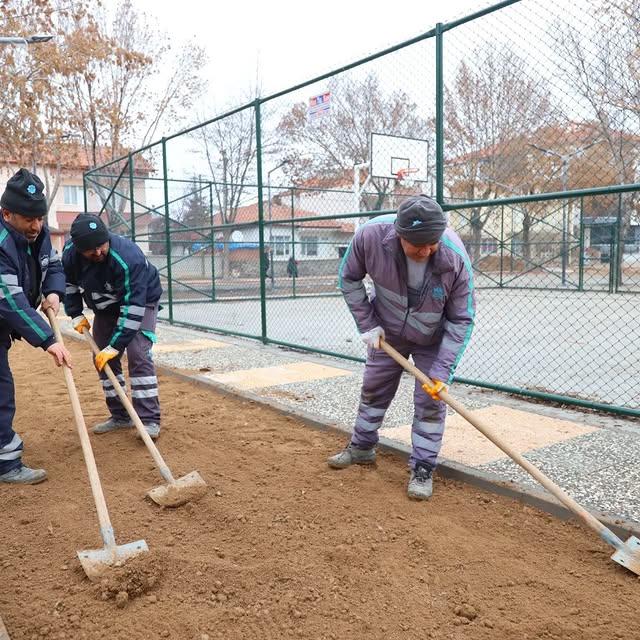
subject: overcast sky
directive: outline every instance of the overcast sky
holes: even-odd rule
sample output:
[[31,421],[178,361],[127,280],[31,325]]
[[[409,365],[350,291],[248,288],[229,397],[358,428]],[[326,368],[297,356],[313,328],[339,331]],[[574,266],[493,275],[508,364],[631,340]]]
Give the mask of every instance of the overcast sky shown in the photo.
[[245,92],[254,84],[257,68],[262,84],[264,96],[328,71],[427,31],[438,22],[446,22],[492,4],[491,0],[450,0],[441,3],[428,0],[408,0],[389,2],[354,0],[325,0],[321,2],[286,2],[282,0],[241,0],[206,3],[201,0],[184,0],[168,3],[155,0],[132,0],[135,7],[158,20],[160,27],[171,35],[172,42],[195,41],[206,49],[210,60],[206,75],[209,81],[215,106],[212,113],[231,103],[241,102]]
[[[205,49],[210,61],[203,74],[209,85],[208,97],[194,112],[194,121],[202,121],[249,101],[248,94],[259,78],[263,97],[337,68],[428,31],[438,22],[447,22],[494,4],[496,0],[449,0],[445,3],[428,0],[405,0],[401,3],[357,0],[325,0],[321,2],[287,2],[283,0],[221,0],[209,4],[201,0],[182,0],[178,2],[159,2],[155,0],[131,0],[135,8],[170,37],[172,46],[177,49],[182,43],[195,42]],[[193,142],[179,137],[171,143],[170,174],[188,174],[201,169],[203,160],[194,153]],[[398,68],[398,64],[387,69],[390,78],[384,77],[384,64],[375,68],[383,83],[390,82],[393,88],[412,92],[412,84],[426,85],[416,77],[416,63],[429,69],[434,65],[414,50],[419,61],[414,60],[411,68]],[[276,103],[279,109],[289,108],[294,100],[307,100],[313,95],[327,90],[323,82]],[[166,124],[155,138],[182,130],[188,123],[175,127]],[[118,0],[105,0],[105,5],[112,10]],[[425,101],[424,97],[413,92],[413,99]]]

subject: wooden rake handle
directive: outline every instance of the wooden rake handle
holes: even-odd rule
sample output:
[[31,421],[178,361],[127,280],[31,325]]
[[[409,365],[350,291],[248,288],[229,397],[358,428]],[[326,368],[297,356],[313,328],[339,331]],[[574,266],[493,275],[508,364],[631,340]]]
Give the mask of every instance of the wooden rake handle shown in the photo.
[[3,622],[1,616],[0,619],[0,640],[10,640],[10,638],[7,630]]
[[[63,371],[74,415],[76,425],[81,445],[101,529],[101,535],[106,547],[112,549],[116,547],[115,538],[101,484],[94,456],[81,407],[76,387],[71,370],[67,365],[63,364]],[[48,308],[46,313],[54,333],[56,340],[59,344],[64,345],[63,340],[56,317],[52,309]]]
[[[117,394],[135,426],[138,432],[148,449],[160,473],[165,481],[171,484],[175,484],[174,478],[169,468],[166,464],[157,447],[147,432],[132,404],[111,368],[107,362],[104,368],[105,373],[112,384]],[[100,350],[90,332],[86,328],[83,333],[94,355],[98,354]]]
[[[506,454],[526,471],[564,505],[580,518],[585,524],[591,528],[606,542],[617,549],[627,550],[626,546],[616,535],[573,499],[541,471],[497,435],[490,426],[469,411],[446,391],[442,390],[438,393],[439,397]],[[433,385],[433,381],[405,358],[382,338],[380,342],[382,351],[383,350],[407,371],[415,377],[423,384]]]

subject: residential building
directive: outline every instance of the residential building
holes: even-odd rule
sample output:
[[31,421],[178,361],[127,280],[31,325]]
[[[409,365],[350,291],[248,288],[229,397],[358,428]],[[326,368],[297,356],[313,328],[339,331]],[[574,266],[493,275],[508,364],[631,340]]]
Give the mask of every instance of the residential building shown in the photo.
[[[621,165],[598,124],[591,122],[569,122],[563,125],[547,125],[529,133],[520,135],[448,160],[445,165],[445,185],[449,202],[498,199],[509,197],[588,188],[637,181],[640,162],[638,137],[624,132],[610,131],[611,139],[617,139],[625,158],[625,175],[620,175]],[[450,212],[450,224],[460,234],[474,261],[496,254],[499,245],[524,258],[523,268],[527,268],[530,260],[541,263],[558,258],[564,250],[575,254],[580,240],[582,218],[585,247],[600,245],[602,234],[611,233],[608,226],[597,222],[617,215],[618,202],[616,197],[601,196],[581,199],[574,198],[458,209]],[[635,238],[634,221],[637,217],[636,204],[631,197],[621,215],[630,239]]]
[[[76,144],[69,144],[64,154],[60,159],[46,158],[36,167],[27,167],[42,179],[45,185],[45,192],[49,197],[48,225],[51,233],[53,246],[60,251],[69,237],[70,228],[73,221],[78,214],[85,211],[84,200],[83,175],[91,166],[81,146]],[[134,194],[136,205],[135,223],[139,233],[146,233],[150,217],[146,211],[146,199],[145,178],[151,173],[152,167],[149,162],[138,160],[135,168],[134,181]],[[114,228],[115,233],[127,234],[127,228],[130,223],[128,172],[122,183],[122,195],[111,196],[109,203],[115,203],[111,210],[121,212],[112,219],[121,219],[122,224]],[[100,195],[94,187],[89,187],[87,195],[87,211],[98,214],[102,209],[103,200],[108,192],[108,186]],[[0,184],[4,184],[21,166],[10,159],[5,159],[0,166]],[[100,147],[100,157],[109,158],[109,149]],[[144,241],[139,243],[144,252],[148,252],[148,243]]]
[[[264,214],[265,225],[264,234],[264,245],[269,247],[273,262],[285,264],[292,255],[300,264],[301,273],[307,270],[303,265],[307,262],[313,262],[319,269],[319,263],[324,262],[327,267],[336,268],[353,236],[355,226],[353,221],[329,220],[298,220],[302,218],[312,218],[319,214],[294,206],[294,208],[280,204],[266,203]],[[258,204],[254,203],[238,208],[234,221],[239,227],[229,235],[228,250],[239,258],[241,252],[256,251],[259,246]],[[223,235],[221,231],[215,231],[216,250],[224,250]],[[214,215],[214,225],[221,224],[220,213]],[[230,262],[236,262],[237,258],[232,258]]]

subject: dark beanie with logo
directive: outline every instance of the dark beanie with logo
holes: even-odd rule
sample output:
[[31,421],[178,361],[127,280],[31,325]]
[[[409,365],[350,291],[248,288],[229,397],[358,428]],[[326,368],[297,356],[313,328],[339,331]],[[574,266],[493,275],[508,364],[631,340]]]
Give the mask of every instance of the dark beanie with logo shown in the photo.
[[396,219],[394,224],[397,234],[402,238],[414,245],[434,244],[439,241],[447,226],[447,218],[439,204],[434,200],[425,195],[416,195],[405,199],[398,208]]
[[71,226],[70,233],[72,242],[75,248],[80,251],[90,251],[103,244],[109,240],[109,232],[104,222],[97,216],[86,213],[80,213],[74,220]]
[[0,199],[0,207],[12,213],[31,218],[41,217],[47,214],[48,210],[47,200],[43,192],[45,187],[39,177],[22,167],[8,180],[5,190]]

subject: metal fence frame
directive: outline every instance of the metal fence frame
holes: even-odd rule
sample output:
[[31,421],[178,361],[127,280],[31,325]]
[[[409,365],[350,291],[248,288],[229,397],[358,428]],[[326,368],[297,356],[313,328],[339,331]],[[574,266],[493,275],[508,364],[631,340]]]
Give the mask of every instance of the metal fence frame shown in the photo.
[[[105,176],[116,182],[108,188],[108,195],[100,213],[112,195],[127,196],[117,189],[122,180],[128,180],[130,199],[130,221],[127,232],[134,240],[138,237],[134,218],[145,213],[137,210],[134,195],[134,164],[136,155],[160,144],[162,153],[162,178],[164,189],[164,203],[154,211],[163,210],[165,224],[167,299],[170,323],[211,330],[211,327],[176,321],[173,314],[174,305],[190,302],[174,300],[173,288],[176,281],[172,273],[172,246],[171,239],[169,185],[167,158],[167,142],[246,110],[252,110],[254,115],[257,152],[256,162],[258,215],[257,223],[259,232],[259,251],[260,261],[259,294],[261,313],[261,334],[255,335],[219,328],[214,329],[219,333],[258,339],[264,344],[273,344],[358,361],[363,359],[328,350],[310,348],[303,345],[273,339],[269,335],[267,324],[267,301],[275,298],[268,296],[264,257],[266,245],[265,230],[271,225],[280,225],[287,220],[270,221],[265,219],[264,181],[263,176],[262,107],[273,100],[428,39],[435,39],[436,64],[435,69],[435,198],[446,211],[464,211],[471,208],[503,206],[548,201],[566,202],[570,199],[580,199],[593,196],[613,195],[640,191],[640,183],[628,184],[485,200],[452,203],[445,198],[444,123],[444,35],[459,26],[515,4],[522,0],[506,0],[450,23],[439,23],[432,29],[416,37],[291,87],[245,104],[192,127],[185,129],[132,152],[113,161],[94,168],[84,174],[85,206],[87,211],[87,190]],[[640,410],[502,384],[496,384],[476,379],[456,378],[457,382],[493,389],[537,399],[558,402],[625,415],[640,417]],[[215,232],[231,226],[235,229],[241,228],[242,224],[212,225],[189,230],[202,233],[204,247],[211,247],[212,275],[211,300],[216,301],[214,266]],[[609,293],[617,292],[619,283],[620,223],[618,218],[611,248],[611,267],[608,288]],[[346,220],[395,212],[387,210],[381,210],[302,218],[290,218],[293,232],[295,223],[335,219]],[[575,245],[579,250],[580,259],[579,278],[575,291],[583,291],[585,287],[583,276],[584,221],[581,215],[580,234]],[[503,235],[496,240],[499,253],[503,252],[509,239]],[[501,273],[495,288],[507,287]],[[205,188],[211,189],[211,182],[204,180]],[[291,233],[295,256],[295,233]],[[566,241],[562,250],[566,253]],[[109,173],[115,167],[116,171]]]

